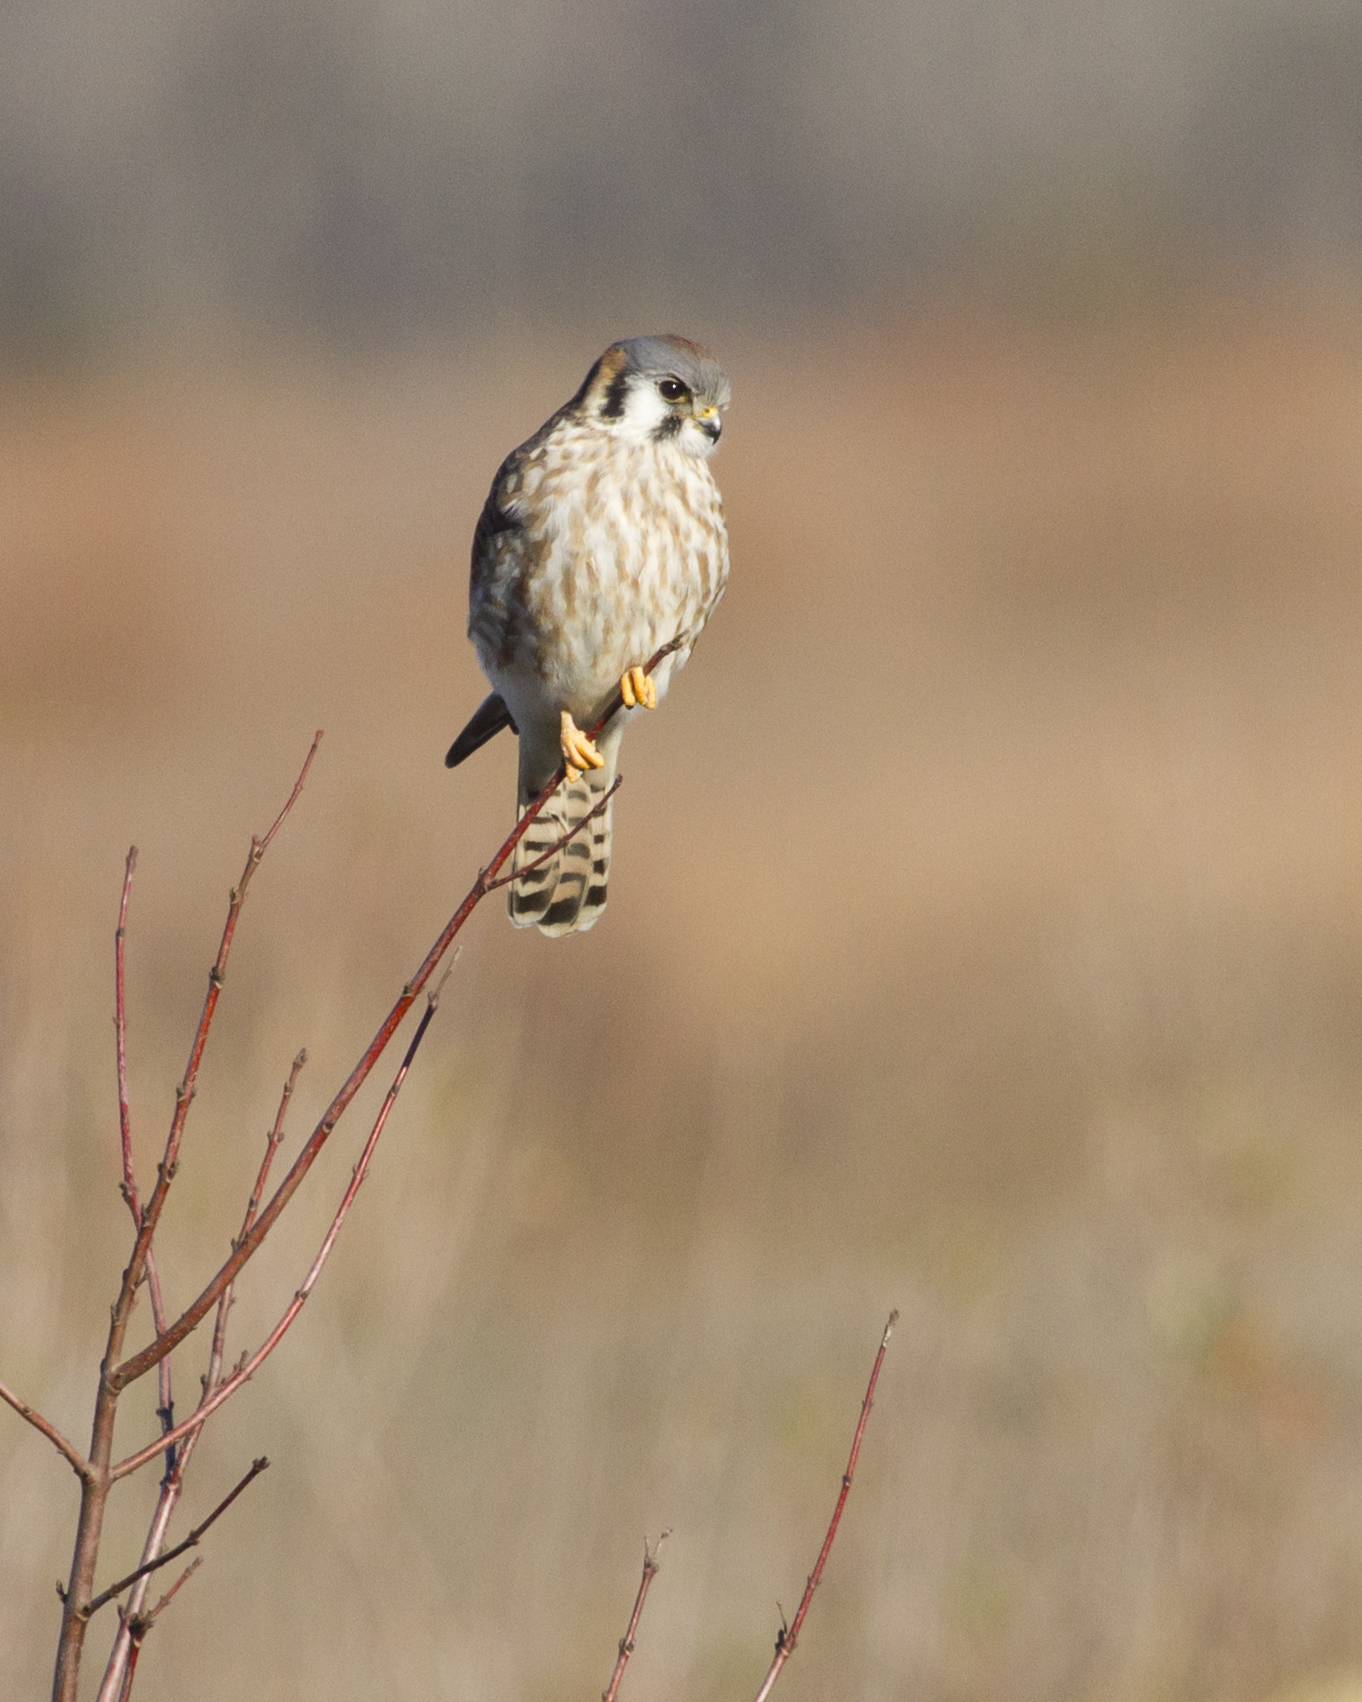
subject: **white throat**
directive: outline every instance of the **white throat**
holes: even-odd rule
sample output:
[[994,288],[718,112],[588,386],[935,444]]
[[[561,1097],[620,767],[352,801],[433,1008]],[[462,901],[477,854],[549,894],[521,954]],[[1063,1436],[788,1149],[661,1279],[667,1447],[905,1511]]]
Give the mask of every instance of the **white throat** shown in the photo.
[[626,392],[623,413],[615,423],[615,433],[632,447],[670,448],[682,454],[703,459],[713,452],[715,443],[692,417],[682,417],[678,430],[659,439],[658,430],[673,414],[652,381],[632,383]]

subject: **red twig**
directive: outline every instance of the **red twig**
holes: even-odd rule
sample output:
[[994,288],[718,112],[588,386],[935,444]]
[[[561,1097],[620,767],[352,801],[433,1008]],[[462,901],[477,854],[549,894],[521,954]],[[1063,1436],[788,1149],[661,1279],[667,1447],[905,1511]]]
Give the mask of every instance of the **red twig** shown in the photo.
[[[288,799],[263,838],[254,838],[238,886],[231,891],[229,908],[217,956],[209,974],[209,985],[182,1081],[176,1092],[176,1106],[156,1184],[144,1213],[129,1271],[137,1280],[176,1169],[185,1123],[196,1089],[198,1071],[224,981],[227,962],[251,877],[300,794],[323,736],[318,731]],[[125,1385],[115,1380],[115,1390]]]
[[89,1464],[77,1448],[48,1420],[5,1385],[0,1382],[0,1398],[51,1442],[65,1457],[79,1476],[84,1479],[90,1476]]
[[[195,1428],[167,1451],[168,1467],[143,1549],[143,1563],[128,1581],[136,1580],[125,1610],[120,1610],[123,1623],[112,1647],[96,1702],[125,1702],[131,1686],[130,1670],[135,1666],[141,1641],[160,1607],[144,1618],[141,1611],[147,1577],[155,1567],[166,1563],[166,1556],[158,1554],[183,1485],[183,1479],[203,1429]],[[295,1059],[283,1089],[273,1125],[267,1136],[265,1153],[246,1209],[244,1227],[249,1227],[262,1195],[272,1160],[282,1140],[285,1115],[300,1072],[307,1059],[303,1050]],[[230,1285],[219,1302],[206,1373],[202,1380],[200,1405],[217,1387],[225,1351],[226,1326],[234,1291]]]
[[[130,1120],[127,1114],[122,945],[133,859],[126,870],[118,942],[120,1058],[120,1124],[137,1238],[113,1310],[101,1371],[88,1461],[16,1397],[5,1396],[59,1446],[83,1478],[82,1501],[54,1680],[55,1702],[74,1702],[106,1501],[111,1483],[184,1440],[186,1448],[168,1464],[143,1563],[155,1561],[188,1455],[208,1416],[258,1368],[293,1322],[312,1289],[365,1174],[376,1143],[432,1015],[435,1000],[425,1014],[376,1121],[339,1210],[306,1279],[278,1325],[254,1356],[215,1387],[232,1287],[240,1271],[263,1242],[467,920],[565,775],[561,765],[483,870],[407,985],[264,1208],[258,1209],[278,1141],[272,1138],[240,1234],[229,1256],[199,1296],[173,1323],[166,1326],[154,1288],[155,1339],[140,1352],[121,1359],[137,1287],[150,1271],[152,1241],[178,1164],[180,1148],[236,927],[251,876],[301,792],[322,736],[317,735],[286,803],[265,835],[253,841],[242,877],[230,895],[228,913],[152,1193],[143,1208],[132,1182]],[[111,1459],[115,1410],[124,1387],[157,1365],[168,1376],[167,1358],[217,1304],[220,1308],[203,1400],[187,1420],[175,1427],[168,1398],[162,1401],[165,1431],[158,1441],[114,1466]],[[121,1698],[129,1691],[142,1635],[164,1602],[147,1618],[128,1617],[105,1678],[101,1699],[116,1685]],[[587,734],[594,739],[624,704],[618,689]],[[684,641],[678,639],[660,648],[644,667],[649,674]],[[563,838],[565,844],[585,822]]]
[[165,1594],[161,1597],[150,1611],[144,1614],[128,1614],[125,1625],[130,1645],[117,1702],[126,1702],[131,1692],[141,1648],[147,1634],[156,1620],[188,1580],[203,1565],[203,1556],[197,1556]]
[[[287,801],[263,839],[254,839],[239,886],[231,894],[228,915],[184,1077],[176,1094],[176,1105],[155,1185],[145,1207],[133,1211],[138,1224],[132,1252],[113,1305],[95,1404],[88,1461],[82,1475],[81,1503],[71,1570],[63,1598],[63,1616],[53,1688],[54,1702],[76,1702],[81,1657],[110,1483],[116,1409],[122,1388],[117,1373],[136,1294],[147,1268],[152,1241],[178,1162],[179,1149],[202,1055],[223,981],[228,954],[250,877],[299,795],[321,740],[318,732]],[[168,1466],[151,1540],[156,1543],[156,1521],[169,1517],[179,1479]],[[168,1447],[176,1441],[169,1401],[164,1400],[161,1414]],[[125,872],[124,895],[126,900],[131,871]],[[158,1327],[157,1339],[163,1339],[167,1331]]]
[[149,1612],[141,1618],[138,1642],[145,1637],[146,1632],[165,1609],[188,1580],[199,1568],[203,1563],[203,1557],[199,1556],[190,1564],[170,1588],[166,1591]]
[[869,1379],[839,1496],[821,1549],[793,1621],[788,1627],[783,1626],[777,1636],[774,1657],[754,1702],[765,1702],[785,1663],[792,1654],[833,1544],[852,1483],[863,1435],[873,1402],[874,1393],[891,1334],[899,1316],[896,1310],[890,1313]]
[[[365,1081],[476,906],[490,892],[494,880],[566,774],[561,763],[551,780],[527,809],[488,865],[484,868],[400,995],[343,1086],[339,1090],[271,1198],[232,1253],[194,1302],[145,1348],[108,1372],[109,1385],[116,1393],[147,1372],[192,1332],[262,1243],[326,1143],[334,1127]],[[624,704],[618,689],[587,735],[594,739]],[[658,650],[643,669],[649,674],[684,641],[678,639]]]
[[[295,1058],[282,1091],[274,1122],[267,1136],[265,1151],[248,1202],[237,1243],[249,1231],[256,1217],[274,1158],[283,1139],[285,1117],[300,1073],[308,1058],[305,1048]],[[225,1351],[226,1324],[233,1303],[234,1285],[228,1284],[220,1298],[215,1322],[208,1372],[204,1380],[203,1395],[205,1399],[215,1391]]]
[[[127,1031],[125,960],[126,923],[131,887],[137,861],[137,846],[132,846],[127,855],[115,942],[116,1020],[116,1060],[122,1170],[122,1195],[130,1210],[135,1229],[141,1229],[142,1210],[136,1182],[132,1148],[130,1104],[127,1077],[126,1035]],[[154,1329],[158,1334],[167,1326],[164,1301],[153,1247],[148,1243],[146,1254],[146,1277],[151,1299]],[[158,1412],[164,1432],[173,1426],[173,1396],[171,1366],[168,1359],[162,1362],[158,1372]],[[167,1478],[174,1468],[174,1456],[172,1452],[167,1459]]]
[[543,852],[511,874],[501,876],[486,883],[485,891],[489,893],[519,879],[540,866],[556,854],[582,831],[595,818],[602,813],[622,784],[623,775],[617,777],[601,799],[567,832]]
[[130,1111],[127,1083],[126,1044],[125,956],[126,921],[131,887],[137,860],[137,846],[132,846],[127,854],[115,941],[117,1078],[124,1192],[136,1225],[140,1226],[140,1207],[135,1186],[131,1140]]
[[182,1437],[198,1431],[209,1416],[245,1382],[250,1379],[282,1339],[307,1301],[326,1261],[367,1172],[372,1155],[415,1056],[438,1006],[439,988],[429,996],[426,1009],[382,1105],[344,1195],[305,1280],[280,1319],[259,1349],[204,1399],[193,1414],[179,1426],[111,1468],[115,1480],[132,1473]]
[[[650,1550],[646,1538],[642,1575],[626,1633],[618,1647],[618,1658],[607,1689],[602,1694],[602,1702],[615,1702],[628,1660],[634,1651],[636,1634],[642,1615],[647,1595],[653,1579],[658,1571],[657,1550]],[[658,1548],[671,1532],[664,1529],[659,1536]]]
[[83,1611],[87,1619],[101,1608],[143,1577],[169,1563],[191,1548],[197,1546],[203,1535],[232,1504],[257,1476],[269,1467],[268,1459],[262,1456],[254,1461],[249,1470],[217,1507],[177,1545],[136,1568],[126,1576],[100,1593]]
[[[176,1585],[149,1615],[143,1616],[142,1609],[148,1575],[184,1547],[161,1556],[160,1549],[183,1486],[183,1480],[203,1428],[192,1428],[179,1444],[167,1449],[167,1470],[144,1545],[142,1565],[124,1583],[133,1583],[133,1592],[121,1615],[122,1623],[110,1654],[96,1702],[127,1702],[140,1645],[154,1619],[180,1586]],[[285,1115],[300,1072],[306,1061],[306,1052],[301,1050],[292,1064],[266,1144],[266,1150],[246,1209],[243,1230],[249,1227],[264,1190],[272,1160],[282,1140]],[[220,1300],[211,1343],[208,1366],[202,1380],[200,1406],[217,1388],[225,1351],[226,1328],[235,1289],[229,1285]],[[163,1424],[163,1431],[172,1428],[172,1422]]]

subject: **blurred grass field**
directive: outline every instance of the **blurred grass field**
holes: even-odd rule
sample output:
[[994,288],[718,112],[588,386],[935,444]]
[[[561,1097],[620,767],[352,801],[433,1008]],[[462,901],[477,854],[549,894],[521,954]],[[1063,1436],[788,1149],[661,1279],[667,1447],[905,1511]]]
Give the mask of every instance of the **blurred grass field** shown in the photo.
[[[959,312],[774,340],[706,326],[737,397],[719,463],[735,555],[730,596],[662,712],[628,737],[609,912],[591,936],[559,943],[513,933],[495,903],[475,917],[434,1027],[321,1288],[275,1359],[214,1425],[194,1464],[184,1529],[263,1451],[275,1465],[206,1542],[207,1562],[148,1642],[138,1698],[523,1701],[600,1693],[632,1600],[645,1533],[673,1527],[624,1691],[632,1699],[750,1695],[819,1546],[879,1331],[892,1304],[903,1311],[840,1540],[781,1694],[937,1701],[1252,1702],[1362,1663],[1362,297],[1277,292],[1063,325]],[[129,935],[132,1088],[141,1178],[151,1178],[232,881],[322,726],[315,776],[251,891],[160,1255],[172,1298],[186,1300],[226,1250],[291,1056],[307,1045],[292,1152],[512,818],[510,740],[450,776],[441,754],[483,689],[463,634],[468,536],[498,459],[569,393],[611,328],[582,334],[352,363],[258,350],[4,381],[0,414],[0,1373],[76,1438],[85,1435],[102,1327],[129,1239],[116,1184],[111,948],[124,851],[141,847]],[[16,1698],[46,1686],[76,1509],[72,1474],[14,1416],[0,1416],[0,1638]],[[343,1125],[287,1228],[253,1267],[233,1319],[236,1350],[256,1341],[301,1279],[364,1130]],[[132,1565],[153,1482],[117,1500],[101,1576]],[[119,1441],[147,1436],[152,1391],[137,1391]],[[177,1356],[182,1410],[201,1364]],[[96,1622],[89,1679],[113,1629]]]

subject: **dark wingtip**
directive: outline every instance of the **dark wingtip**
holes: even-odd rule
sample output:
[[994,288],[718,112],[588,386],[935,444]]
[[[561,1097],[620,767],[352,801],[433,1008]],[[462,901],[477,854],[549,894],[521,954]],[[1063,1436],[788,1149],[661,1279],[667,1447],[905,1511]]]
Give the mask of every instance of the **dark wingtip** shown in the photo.
[[445,757],[445,767],[452,768],[457,766],[505,727],[517,731],[515,724],[503,700],[498,693],[492,693],[484,700],[451,746]]

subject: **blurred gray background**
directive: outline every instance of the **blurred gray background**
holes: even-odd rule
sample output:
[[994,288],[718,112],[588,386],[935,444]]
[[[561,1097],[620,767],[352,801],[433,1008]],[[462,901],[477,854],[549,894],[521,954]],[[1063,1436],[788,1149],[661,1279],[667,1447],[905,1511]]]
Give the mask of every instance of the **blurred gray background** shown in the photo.
[[[644,1533],[672,1526],[625,1699],[750,1697],[817,1551],[884,1316],[903,1309],[844,1527],[781,1696],[929,1702],[1357,1702],[1362,1662],[1362,12],[1355,4],[473,5],[7,4],[0,78],[0,1376],[83,1437],[107,1307],[127,1253],[113,1086],[111,941],[126,846],[142,848],[129,929],[130,1065],[139,1174],[152,1176],[231,884],[321,725],[327,737],[304,798],[252,889],[160,1246],[171,1304],[195,1292],[233,1234],[288,1062],[307,1045],[288,1156],[511,821],[514,753],[505,737],[451,776],[441,756],[484,688],[464,636],[468,540],[493,471],[619,335],[674,328],[715,347],[736,395],[718,462],[735,555],[730,594],[664,709],[629,733],[609,911],[589,937],[549,943],[482,909],[334,1259],[292,1335],[201,1446],[177,1535],[265,1451],[276,1463],[207,1540],[207,1561],[147,1643],[137,1701],[521,1702],[600,1694],[634,1593]],[[72,1476],[35,1433],[0,1411],[0,1646],[13,1695],[44,1694],[76,1509]],[[344,1126],[239,1294],[231,1351],[257,1343],[302,1278],[359,1146]],[[138,1480],[115,1499],[100,1578],[132,1566],[155,1485]],[[129,1451],[155,1427],[144,1388],[119,1426]],[[175,1355],[181,1409],[202,1367],[194,1346]]]
[[411,333],[545,316],[573,323],[587,305],[628,318],[642,303],[714,322],[841,310],[976,284],[1043,291],[1068,274],[1130,283],[1188,264],[1351,265],[1362,237],[1362,19],[1347,0],[893,0],[651,3],[284,0],[11,3],[0,58],[0,333],[13,349],[227,322],[380,343]]

